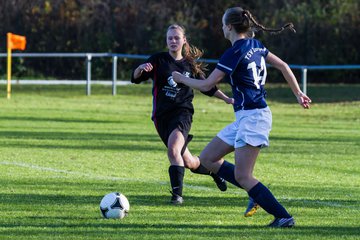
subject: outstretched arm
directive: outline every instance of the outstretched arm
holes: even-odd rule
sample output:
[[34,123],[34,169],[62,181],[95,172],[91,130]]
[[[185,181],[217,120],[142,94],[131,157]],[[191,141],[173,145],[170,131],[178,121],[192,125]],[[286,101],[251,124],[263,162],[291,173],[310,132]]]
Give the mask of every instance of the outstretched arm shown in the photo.
[[184,75],[178,72],[173,72],[172,75],[175,82],[182,83],[192,88],[197,89],[204,92],[208,91],[212,88],[219,82],[220,82],[225,75],[225,73],[217,69],[215,69],[205,80],[199,81],[195,79],[187,77]]
[[270,52],[269,52],[266,58],[266,61],[273,66],[282,72],[282,74],[288,83],[292,91],[296,97],[299,104],[304,108],[310,108],[311,99],[301,91],[295,76],[290,68],[287,63],[286,63],[278,57]]

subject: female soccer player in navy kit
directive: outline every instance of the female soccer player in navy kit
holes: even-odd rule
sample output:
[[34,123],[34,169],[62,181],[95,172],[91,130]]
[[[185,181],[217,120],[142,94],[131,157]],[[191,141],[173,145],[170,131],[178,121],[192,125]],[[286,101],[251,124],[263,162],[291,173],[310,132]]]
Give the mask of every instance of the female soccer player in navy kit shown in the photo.
[[[211,175],[221,191],[225,191],[227,187],[225,180],[212,173],[201,165],[198,157],[192,155],[186,146],[193,136],[188,134],[191,127],[194,110],[192,102],[194,95],[191,88],[183,84],[178,84],[172,80],[172,72],[177,71],[191,77],[204,78],[203,67],[201,63],[195,61],[202,56],[202,51],[193,46],[190,46],[185,36],[185,32],[184,28],[175,24],[169,27],[167,31],[167,42],[168,52],[163,52],[152,55],[145,63],[138,66],[133,72],[131,82],[137,83],[153,78],[153,108],[152,119],[160,137],[168,149],[168,157],[170,162],[169,173],[172,190],[171,204],[182,204],[183,200],[182,196],[184,172],[185,168],[189,168],[192,172],[202,174]],[[210,96],[214,95],[229,104],[233,104],[233,99],[228,97],[215,87],[203,93]]]
[[[279,29],[268,29],[258,23],[253,17],[250,12],[239,7],[228,8],[222,18],[224,37],[233,44],[221,57],[215,69],[205,80],[199,81],[192,79],[177,72],[173,72],[173,78],[176,82],[185,84],[191,87],[204,91],[208,90],[228,75],[234,99],[235,99],[234,108],[236,120],[220,131],[214,139],[205,147],[200,156],[201,163],[211,171],[216,173],[221,177],[234,184],[245,189],[250,197],[264,209],[275,217],[274,221],[268,225],[272,227],[292,227],[295,223],[293,218],[264,185],[253,176],[253,171],[256,160],[261,148],[269,146],[269,133],[271,129],[272,119],[271,112],[265,101],[265,91],[264,86],[267,74],[266,67],[266,62],[280,70],[287,81],[299,104],[304,108],[309,108],[311,100],[300,89],[296,79],[288,65],[268,50],[262,43],[255,39],[246,37],[252,26],[260,30],[274,32],[280,32],[286,28],[294,29],[290,23]],[[235,165],[223,160],[223,156],[235,150]]]

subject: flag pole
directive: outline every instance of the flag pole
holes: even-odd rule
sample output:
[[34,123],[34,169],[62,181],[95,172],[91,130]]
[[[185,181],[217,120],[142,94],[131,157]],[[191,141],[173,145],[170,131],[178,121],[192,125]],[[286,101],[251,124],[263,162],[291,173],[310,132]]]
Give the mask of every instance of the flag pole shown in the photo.
[[10,99],[11,97],[11,63],[12,65],[11,58],[11,48],[10,44],[12,43],[10,41],[11,37],[11,33],[8,33],[7,36],[7,99]]

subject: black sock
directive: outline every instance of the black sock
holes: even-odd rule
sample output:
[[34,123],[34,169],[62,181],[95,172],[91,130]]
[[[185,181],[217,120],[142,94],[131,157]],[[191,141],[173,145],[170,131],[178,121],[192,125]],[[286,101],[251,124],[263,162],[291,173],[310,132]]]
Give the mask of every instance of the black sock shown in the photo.
[[198,168],[194,170],[190,169],[190,171],[197,174],[210,175],[210,171],[201,164],[200,164]]
[[286,210],[276,199],[267,187],[266,187],[260,182],[257,184],[248,192],[249,196],[253,198],[255,202],[259,204],[262,208],[270,214],[274,215],[277,218],[290,218],[291,216]]
[[185,170],[186,169],[182,166],[179,166],[171,165],[169,168],[170,184],[171,182],[172,192],[175,194],[182,196],[183,185],[183,181]]
[[238,182],[237,182],[235,178],[235,174],[234,169],[235,169],[235,165],[230,163],[226,161],[224,161],[219,170],[217,174],[220,177],[231,183],[236,186],[242,188]]

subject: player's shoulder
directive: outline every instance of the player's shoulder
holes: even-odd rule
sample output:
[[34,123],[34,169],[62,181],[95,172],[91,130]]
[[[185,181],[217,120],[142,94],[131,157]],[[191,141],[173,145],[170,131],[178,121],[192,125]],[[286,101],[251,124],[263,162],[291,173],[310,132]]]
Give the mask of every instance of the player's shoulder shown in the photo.
[[147,62],[149,62],[153,64],[153,65],[156,64],[156,65],[158,64],[162,64],[166,62],[167,62],[171,61],[169,59],[169,55],[170,57],[169,53],[165,52],[157,52],[159,53],[155,53],[150,56],[147,60]]
[[253,38],[244,38],[246,39],[241,39],[235,42],[232,48],[233,51],[237,52],[237,51],[251,48],[258,47],[262,47],[264,46],[260,40]]
[[258,46],[259,47],[265,48],[264,44],[259,40],[254,38],[252,39],[251,39],[254,45]]
[[253,55],[254,52],[267,52],[267,51],[266,47],[262,44],[262,42],[257,39],[253,38],[245,38],[247,39],[242,39],[242,41],[239,41],[234,44],[233,49],[234,54],[238,56],[243,56],[244,54],[248,54]]

